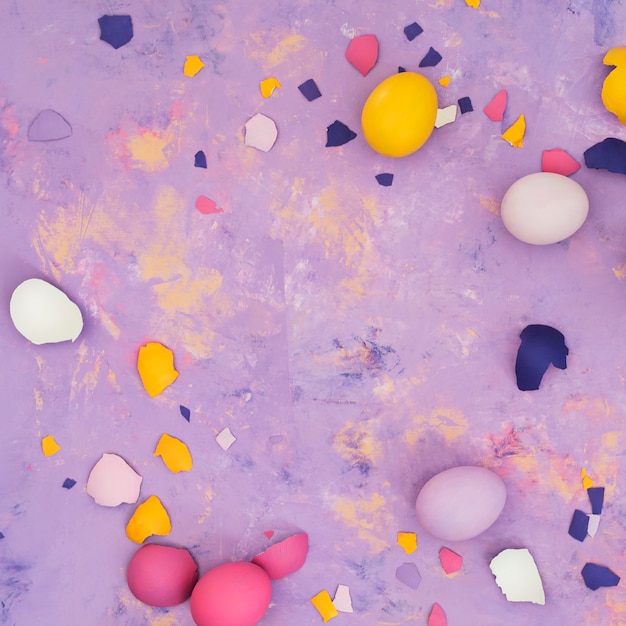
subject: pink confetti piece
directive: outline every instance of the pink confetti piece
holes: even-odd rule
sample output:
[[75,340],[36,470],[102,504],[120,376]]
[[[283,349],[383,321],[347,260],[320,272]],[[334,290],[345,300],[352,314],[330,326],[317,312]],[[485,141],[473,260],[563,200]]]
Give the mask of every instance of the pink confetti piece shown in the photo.
[[445,547],[442,547],[439,553],[440,561],[443,569],[446,574],[451,574],[460,570],[463,563],[463,557]]
[[428,626],[447,626],[447,619],[445,613],[439,604],[435,603],[434,604],[428,619]]
[[568,176],[578,171],[581,166],[573,157],[566,152],[558,148],[550,150],[544,150],[542,153],[542,159],[541,163],[542,171],[554,173]]
[[352,39],[345,53],[346,59],[365,77],[377,62],[379,45],[375,35],[369,34],[356,37]]
[[203,214],[216,214],[224,212],[223,208],[217,208],[217,204],[212,200],[205,196],[201,195],[196,201],[195,206],[198,211]]
[[484,108],[483,111],[488,118],[493,121],[502,121],[503,119],[507,103],[507,94],[506,90],[500,90]]

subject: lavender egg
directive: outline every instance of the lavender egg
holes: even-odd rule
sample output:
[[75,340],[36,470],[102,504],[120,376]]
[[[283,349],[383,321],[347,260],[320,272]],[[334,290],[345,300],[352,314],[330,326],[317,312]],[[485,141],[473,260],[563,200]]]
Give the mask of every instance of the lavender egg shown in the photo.
[[506,499],[506,489],[502,480],[492,471],[480,467],[468,466],[461,466],[446,470],[434,476],[424,485],[418,495],[416,503],[416,514],[419,525],[432,536],[445,541],[461,541],[473,538],[485,531],[495,522],[503,510]]

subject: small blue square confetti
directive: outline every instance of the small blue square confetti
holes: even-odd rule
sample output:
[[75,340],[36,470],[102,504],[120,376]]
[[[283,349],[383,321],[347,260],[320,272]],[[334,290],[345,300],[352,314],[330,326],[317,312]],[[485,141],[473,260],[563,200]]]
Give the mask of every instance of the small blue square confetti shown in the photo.
[[205,153],[201,150],[195,154],[194,159],[194,166],[200,168],[207,168],[207,162]]
[[322,95],[318,87],[313,79],[309,79],[297,87],[302,94],[308,101],[312,101],[318,98]]
[[413,22],[404,28],[404,33],[408,40],[412,41],[419,35],[423,32],[423,28],[415,22]]
[[568,532],[572,537],[582,542],[586,538],[588,529],[589,518],[587,514],[579,510],[575,510],[570,525]]
[[1,531],[0,534],[0,540],[5,538],[5,536]]
[[337,147],[345,144],[357,137],[357,134],[341,121],[337,120],[327,127],[327,140],[326,147]]
[[406,72],[406,69],[404,67],[400,66],[398,68],[398,73],[402,73]]
[[108,43],[116,49],[120,48],[130,42],[133,37],[133,29],[132,20],[130,15],[103,15],[98,21],[101,32],[100,39]]
[[382,173],[375,176],[376,179],[379,185],[387,187],[392,185],[394,176],[392,173]]
[[71,489],[76,485],[76,481],[70,478],[66,478],[63,483],[62,487],[66,489]]
[[180,412],[184,419],[190,422],[190,409],[182,405],[180,405]]
[[442,59],[442,57],[434,48],[430,47],[427,53],[419,64],[419,67],[432,67],[437,65]]
[[590,487],[587,491],[590,502],[592,509],[592,514],[598,515],[602,513],[604,497],[605,487]]
[[463,97],[458,100],[458,104],[460,109],[461,114],[463,114],[474,111],[473,110],[473,108],[471,100],[469,97]]

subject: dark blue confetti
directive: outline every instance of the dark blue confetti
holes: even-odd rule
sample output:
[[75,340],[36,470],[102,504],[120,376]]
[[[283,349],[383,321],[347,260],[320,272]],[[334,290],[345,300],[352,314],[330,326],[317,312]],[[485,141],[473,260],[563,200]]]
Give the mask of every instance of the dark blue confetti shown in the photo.
[[432,67],[437,65],[442,59],[442,57],[434,48],[430,47],[427,53],[419,64],[419,67]]
[[132,20],[130,15],[103,15],[98,21],[101,32],[100,39],[108,43],[116,49],[120,48],[130,42],[133,36],[133,29]]
[[191,412],[190,414],[190,409],[182,405],[181,404],[179,408],[182,416],[189,422],[190,422],[190,418]]
[[415,22],[413,22],[404,28],[404,33],[408,40],[412,41],[423,32],[423,28]]
[[201,150],[194,155],[194,166],[200,168],[207,168],[207,162],[205,153]]
[[309,79],[297,87],[302,94],[308,101],[312,101],[318,98],[322,95],[317,85],[313,79]]
[[592,590],[596,590],[601,587],[610,587],[617,586],[620,580],[619,576],[613,572],[607,567],[589,563],[587,563],[583,568],[581,574],[587,587]]
[[626,142],[616,138],[607,138],[588,149],[584,152],[585,163],[588,168],[601,169],[605,169],[611,172],[626,174]]
[[523,391],[539,389],[542,378],[551,362],[555,367],[563,370],[567,368],[566,359],[569,351],[565,343],[564,335],[559,331],[549,326],[543,325],[528,325],[520,335],[522,342],[518,351],[515,367],[518,388]]
[[375,177],[378,183],[382,186],[383,186],[387,187],[392,185],[394,176],[392,173],[382,173],[375,176]]
[[403,73],[407,71],[404,67],[400,66],[398,68],[398,73]]
[[343,145],[356,138],[357,134],[340,121],[337,120],[327,127],[327,140],[326,147],[335,147]]
[[589,499],[591,504],[592,510],[592,514],[598,515],[602,513],[604,497],[605,487],[590,487],[587,491]]
[[589,517],[582,511],[575,509],[568,531],[569,535],[581,542],[586,538],[588,529]]
[[62,487],[69,490],[73,488],[76,484],[76,480],[70,479],[72,478],[66,478],[63,483]]
[[0,540],[5,538],[5,536],[1,531],[0,534]]
[[463,114],[474,111],[473,110],[473,108],[471,100],[469,97],[463,97],[459,99],[458,98],[458,103],[460,110],[461,114]]

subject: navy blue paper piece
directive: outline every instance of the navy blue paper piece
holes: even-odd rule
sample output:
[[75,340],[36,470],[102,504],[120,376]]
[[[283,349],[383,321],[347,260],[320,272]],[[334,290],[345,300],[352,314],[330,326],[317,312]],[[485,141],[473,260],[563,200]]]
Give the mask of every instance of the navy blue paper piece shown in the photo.
[[520,335],[522,342],[518,350],[515,368],[518,388],[523,391],[538,389],[544,374],[551,363],[557,368],[564,370],[567,366],[566,359],[569,351],[565,343],[564,335],[554,328],[544,325],[528,325]]
[[356,138],[357,134],[340,121],[337,120],[327,127],[327,140],[326,147],[335,147],[343,145]]
[[76,480],[70,479],[72,478],[66,478],[63,483],[62,487],[69,490],[73,488],[76,484]]
[[437,65],[442,59],[442,57],[434,48],[430,47],[427,53],[419,64],[419,67],[432,67]]
[[585,163],[588,168],[601,169],[605,169],[611,172],[626,174],[626,142],[616,138],[607,138],[602,141],[592,146],[584,152]]
[[403,73],[407,71],[404,67],[400,66],[398,68],[398,73]]
[[4,534],[1,532],[0,533],[0,540],[5,538]]
[[133,29],[132,20],[130,15],[103,15],[98,21],[101,32],[100,39],[108,43],[116,49],[120,48],[130,42],[133,36]]
[[383,186],[387,187],[392,185],[394,176],[392,173],[382,173],[375,176],[375,177],[378,183],[382,186]]
[[471,100],[469,97],[463,97],[458,99],[458,103],[461,114],[463,114],[474,111]]
[[577,509],[574,512],[568,531],[569,535],[581,542],[583,542],[587,535],[589,519],[588,515]]
[[318,98],[322,95],[317,85],[313,79],[309,79],[297,87],[302,94],[308,101],[312,101]]
[[408,40],[412,41],[419,35],[423,32],[423,29],[418,23],[414,22],[404,28],[404,33]]
[[205,153],[201,150],[194,155],[194,166],[200,168],[207,168],[207,162]]
[[602,512],[604,497],[605,487],[591,487],[587,489],[588,496],[591,504],[592,510],[592,514],[600,515]]
[[190,409],[182,405],[180,405],[180,412],[186,421],[190,422],[190,418],[191,412],[190,414]]
[[583,568],[581,572],[586,586],[592,590],[596,590],[601,587],[610,587],[617,586],[620,580],[620,577],[607,567],[589,563],[587,563]]

